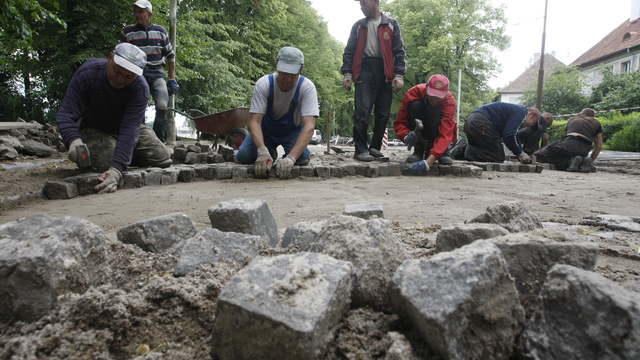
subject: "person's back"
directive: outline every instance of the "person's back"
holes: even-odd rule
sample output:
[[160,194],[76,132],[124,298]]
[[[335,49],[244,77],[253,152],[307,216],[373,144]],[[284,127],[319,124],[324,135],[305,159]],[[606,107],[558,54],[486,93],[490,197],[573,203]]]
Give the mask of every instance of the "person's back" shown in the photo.
[[593,117],[584,115],[579,115],[570,119],[567,123],[566,129],[566,133],[569,134],[576,133],[588,138],[589,140],[594,141],[595,136],[602,131],[601,123]]
[[483,114],[493,122],[495,131],[504,137],[514,135],[517,131],[518,127],[527,114],[527,108],[523,106],[509,103],[499,102],[495,102],[480,107],[474,110]]

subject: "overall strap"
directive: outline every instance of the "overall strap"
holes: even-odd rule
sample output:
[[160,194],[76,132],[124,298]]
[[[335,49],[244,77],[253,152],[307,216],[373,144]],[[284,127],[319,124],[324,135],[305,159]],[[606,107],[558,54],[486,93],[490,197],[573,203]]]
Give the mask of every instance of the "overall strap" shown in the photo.
[[269,83],[269,91],[268,98],[267,113],[270,114],[272,110],[273,106],[274,94],[274,77],[273,73],[268,75]]
[[295,94],[290,105],[290,111],[296,108],[298,103],[299,93],[301,86],[305,78],[304,76],[300,75]]

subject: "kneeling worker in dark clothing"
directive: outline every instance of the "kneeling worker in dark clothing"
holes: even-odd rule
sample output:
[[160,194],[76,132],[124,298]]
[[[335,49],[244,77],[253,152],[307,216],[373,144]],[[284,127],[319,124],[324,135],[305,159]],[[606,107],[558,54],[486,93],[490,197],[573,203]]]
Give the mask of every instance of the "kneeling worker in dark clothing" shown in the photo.
[[[397,117],[394,123],[394,129],[398,137],[403,139],[408,146],[414,146],[414,153],[407,158],[407,162],[415,164],[404,171],[409,175],[420,175],[426,173],[437,159],[441,164],[449,165],[453,162],[446,152],[449,144],[457,139],[456,131],[457,123],[455,119],[456,102],[452,94],[448,91],[449,81],[446,76],[438,74],[431,76],[427,84],[419,84],[408,90],[404,97]],[[416,128],[417,121],[423,125],[421,130]]]
[[543,147],[547,146],[549,138],[547,129],[553,124],[553,117],[550,112],[543,113],[538,125],[537,130],[534,131],[533,127],[525,127],[518,130],[517,134],[518,140],[522,145],[523,149],[528,155],[532,155],[537,150]]
[[[566,134],[562,139],[552,142],[547,146],[535,152],[538,161],[546,163],[550,163],[563,168],[567,171],[574,172],[578,171],[587,173],[594,171],[593,161],[598,157],[603,145],[603,133],[601,124],[598,120],[594,118],[595,112],[593,109],[586,108],[579,115],[572,118],[567,122],[566,130]],[[593,143],[595,145],[590,157],[588,155]]]
[[[141,76],[146,63],[146,55],[137,47],[128,43],[119,43],[106,59],[90,59],[78,68],[71,80],[56,117],[58,128],[65,144],[69,150],[69,158],[81,167],[89,166],[104,173],[99,177],[100,183],[94,188],[101,193],[116,191],[123,172],[130,165],[167,167],[171,165],[170,152],[157,137],[151,128],[143,125],[149,94],[149,88],[145,80]],[[79,153],[78,149],[87,150]]]
[[497,102],[479,107],[470,114],[464,125],[464,131],[467,137],[468,144],[464,144],[461,140],[451,151],[453,157],[473,161],[502,163],[506,158],[503,146],[503,141],[507,148],[513,152],[521,163],[526,164],[531,162],[530,156],[526,154],[517,140],[517,131],[519,127],[533,127],[536,132],[541,116],[539,110],[533,107],[527,108],[523,106],[509,103]]

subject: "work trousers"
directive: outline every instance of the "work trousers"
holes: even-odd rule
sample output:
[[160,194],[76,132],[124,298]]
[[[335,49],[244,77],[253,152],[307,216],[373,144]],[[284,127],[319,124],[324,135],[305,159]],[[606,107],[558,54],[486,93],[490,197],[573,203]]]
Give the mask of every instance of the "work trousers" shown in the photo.
[[592,144],[590,140],[580,136],[570,135],[569,136],[565,136],[559,140],[551,142],[549,145],[535,152],[537,162],[550,163],[562,167],[565,169],[569,166],[570,159],[574,156],[586,157],[591,149]]
[[155,103],[155,116],[153,129],[157,137],[163,142],[166,140],[166,127],[168,107],[169,96],[166,81],[166,75],[162,67],[145,67],[143,74],[149,86],[151,96]]
[[535,151],[539,149],[540,143],[543,133],[542,126],[538,126],[538,131],[533,131],[531,127],[522,128],[518,130],[517,135],[518,140],[522,145],[524,150],[528,155],[532,155]]
[[374,112],[374,127],[370,147],[377,150],[381,149],[383,136],[389,120],[392,100],[392,83],[386,81],[383,59],[377,58],[365,57],[362,62],[360,74],[355,84],[355,106],[353,135],[356,153],[368,153],[368,130],[372,109]]
[[435,140],[439,134],[439,129],[442,117],[442,111],[439,107],[431,106],[426,100],[422,101],[416,100],[409,104],[407,111],[407,123],[408,127],[411,131],[415,130],[416,124],[415,120],[417,119],[421,120],[423,124],[423,128],[420,132],[422,143],[415,146],[416,151],[424,150],[423,158],[427,157],[434,144]]
[[495,131],[493,122],[480,112],[472,112],[468,118],[464,125],[464,131],[467,137],[467,145],[464,154],[464,159],[469,161],[490,162],[502,163],[506,159],[502,140],[502,136]]
[[[103,132],[91,127],[83,127],[80,131],[83,142],[86,144],[90,154],[92,167],[102,173],[110,168],[117,142],[118,134],[114,134]],[[150,166],[164,162],[170,159],[170,152],[166,146],[159,140],[152,129],[145,125],[141,125],[138,136],[139,138],[132,155],[131,165],[143,167]]]

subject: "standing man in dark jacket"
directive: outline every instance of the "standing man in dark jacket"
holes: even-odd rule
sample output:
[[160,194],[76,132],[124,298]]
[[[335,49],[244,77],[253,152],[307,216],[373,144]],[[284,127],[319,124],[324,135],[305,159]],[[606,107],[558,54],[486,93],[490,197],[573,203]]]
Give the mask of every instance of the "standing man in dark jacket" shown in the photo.
[[[406,54],[399,24],[396,20],[387,17],[380,12],[379,0],[355,0],[360,2],[361,9],[365,17],[353,25],[343,56],[343,64],[340,70],[343,75],[343,86],[347,91],[351,91],[352,83],[356,81],[355,94],[354,132],[355,153],[354,158],[360,161],[373,161],[375,157],[382,157],[380,150],[384,133],[389,119],[392,100],[392,91],[397,92],[403,88],[403,77],[407,70]],[[374,110],[374,131],[370,146],[367,146],[368,140],[367,132],[372,110]]]
[[[176,92],[179,86],[175,78],[175,55],[166,29],[162,26],[151,23],[152,11],[152,4],[146,0],[139,0],[132,4],[136,24],[124,26],[119,37],[119,42],[128,42],[135,45],[147,54],[147,63],[143,75],[148,83],[151,95],[155,102],[156,111],[153,129],[159,139],[164,142],[166,138],[166,126],[169,96]],[[169,80],[167,82],[164,70],[165,64],[168,69]]]

